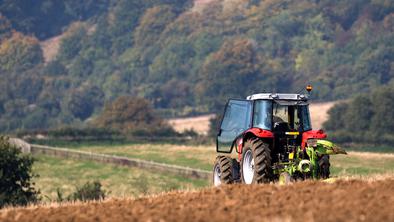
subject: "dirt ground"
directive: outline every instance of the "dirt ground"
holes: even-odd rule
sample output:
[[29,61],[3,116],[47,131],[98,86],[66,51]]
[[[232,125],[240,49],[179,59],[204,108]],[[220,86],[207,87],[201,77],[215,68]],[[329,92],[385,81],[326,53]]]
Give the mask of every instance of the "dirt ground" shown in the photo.
[[61,206],[43,206],[15,209],[8,209],[0,211],[0,221],[132,221],[275,221],[373,221],[394,221],[394,178],[390,177],[383,180],[342,180],[331,183],[310,181],[297,183],[285,186],[280,186],[275,184],[250,186],[242,185],[225,186],[220,188],[208,188],[200,191],[186,192],[175,192],[133,200],[129,199],[109,200],[102,202],[68,204]]

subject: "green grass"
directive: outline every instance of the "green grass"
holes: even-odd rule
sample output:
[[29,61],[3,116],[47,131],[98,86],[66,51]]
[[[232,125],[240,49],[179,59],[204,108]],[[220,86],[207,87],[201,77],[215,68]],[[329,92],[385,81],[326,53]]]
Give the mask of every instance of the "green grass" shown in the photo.
[[345,149],[351,151],[363,152],[367,152],[384,153],[394,153],[394,147],[386,146],[381,146],[363,145],[353,145]]
[[81,186],[88,181],[92,181],[97,180],[101,182],[104,190],[110,191],[109,196],[117,197],[130,196],[138,196],[144,194],[153,194],[171,190],[192,189],[208,186],[210,181],[194,179],[188,179],[171,174],[155,173],[145,170],[134,168],[124,167],[87,161],[62,159],[40,155],[35,157],[36,161],[33,167],[33,172],[41,176],[33,180],[36,184],[36,188],[40,189],[44,201],[54,201],[57,197],[57,188],[66,196],[74,192],[77,186]]
[[[185,146],[165,144],[130,144],[132,145],[106,146],[93,146],[81,147],[80,149],[86,151],[124,156],[158,162],[190,167],[207,170],[211,170],[216,156],[215,146]],[[331,156],[331,171],[333,176],[349,176],[375,174],[394,173],[394,155],[379,153],[372,154],[364,153],[350,152],[349,155],[337,155]]]
[[330,163],[331,161],[331,169],[332,175],[337,176],[349,176],[360,175],[362,176],[374,174],[381,174],[394,173],[394,155],[386,154],[372,153],[350,152],[348,155],[341,155],[331,156]]
[[206,170],[211,170],[213,163],[215,159],[216,155],[215,147],[213,145],[209,146],[189,146],[165,144],[133,144],[129,145],[109,146],[92,146],[82,147],[78,150],[100,153],[122,156],[141,159],[151,161],[176,165]]

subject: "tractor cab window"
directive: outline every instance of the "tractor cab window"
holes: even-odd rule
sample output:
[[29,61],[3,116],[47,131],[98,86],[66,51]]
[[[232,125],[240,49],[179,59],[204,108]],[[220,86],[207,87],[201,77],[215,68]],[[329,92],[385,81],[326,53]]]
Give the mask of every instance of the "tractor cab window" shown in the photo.
[[290,115],[293,114],[294,116],[294,110],[293,110],[288,106],[284,105],[280,105],[276,103],[274,103],[273,114],[273,119],[272,117],[274,131],[282,131],[280,132],[290,131],[291,129],[290,124],[291,126],[291,119]]
[[251,122],[252,102],[247,100],[230,100],[227,105],[225,111],[217,138],[217,151],[227,153],[231,152],[234,140],[247,129],[250,128]]
[[303,131],[310,130],[311,128],[310,120],[309,115],[309,110],[307,105],[282,105],[274,102],[273,115],[273,127],[274,131],[278,131],[282,132],[289,131]]
[[307,131],[312,129],[310,118],[309,108],[308,105],[304,105],[299,107],[300,109],[301,114],[300,114],[302,119],[303,131]]
[[255,102],[254,109],[253,122],[253,126],[259,128],[269,130],[271,130],[272,126],[272,101],[263,100],[259,100]]

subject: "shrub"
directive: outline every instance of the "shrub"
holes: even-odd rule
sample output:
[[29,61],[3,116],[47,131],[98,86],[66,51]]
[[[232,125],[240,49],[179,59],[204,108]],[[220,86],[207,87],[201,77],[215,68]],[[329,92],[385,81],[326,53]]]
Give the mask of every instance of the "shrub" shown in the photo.
[[139,128],[132,130],[128,131],[127,134],[132,136],[139,137],[176,137],[181,135],[178,133],[172,128],[168,126],[169,127],[159,127],[153,126],[150,128],[146,128],[148,127],[143,128]]
[[34,160],[31,156],[27,155],[22,155],[20,150],[8,142],[8,138],[0,135],[0,208],[9,205],[13,206],[20,205],[26,205],[30,203],[38,201],[38,197],[39,191],[36,191],[33,186],[35,184],[31,182],[32,177],[35,176],[32,172],[32,167]]
[[84,184],[84,185],[80,187],[76,187],[76,191],[64,199],[63,194],[58,188],[57,191],[57,202],[61,202],[65,200],[70,201],[75,201],[79,200],[80,201],[101,200],[105,199],[106,195],[106,191],[102,189],[102,185],[99,181],[96,181],[92,182],[88,182]]
[[104,128],[121,131],[126,134],[130,133],[138,136],[142,135],[146,136],[148,134],[156,135],[157,134],[166,135],[171,134],[174,132],[168,124],[166,124],[164,120],[157,116],[153,108],[148,100],[142,98],[126,96],[121,96],[111,103],[110,103],[105,106],[103,111],[100,115],[95,121],[94,126],[100,128]]
[[102,191],[102,186],[100,182],[96,181],[92,182],[88,182],[81,187],[77,187],[77,188],[76,192],[72,195],[72,199],[75,200],[85,201],[92,200],[101,200],[105,199],[106,192],[103,189]]
[[113,136],[118,136],[119,132],[112,130],[101,128],[80,128],[66,127],[65,127],[57,129],[51,130],[48,131],[48,136],[55,138],[69,137],[74,139],[83,138],[89,138],[87,137],[98,139],[109,139]]

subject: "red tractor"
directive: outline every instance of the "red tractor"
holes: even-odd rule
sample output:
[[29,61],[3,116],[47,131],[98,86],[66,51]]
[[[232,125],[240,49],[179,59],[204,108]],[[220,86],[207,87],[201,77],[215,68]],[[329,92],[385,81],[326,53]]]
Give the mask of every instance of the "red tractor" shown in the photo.
[[[285,183],[296,180],[311,178],[317,179],[330,177],[330,168],[329,155],[333,154],[346,153],[334,144],[326,140],[327,135],[321,130],[312,130],[307,95],[299,94],[260,93],[249,96],[244,100],[230,99],[226,106],[217,137],[216,151],[227,155],[217,155],[213,170],[213,185],[227,184],[241,182],[246,184],[265,183],[278,180]],[[230,158],[233,149],[238,154],[238,158]],[[307,87],[308,92],[312,89]]]

